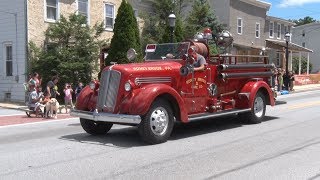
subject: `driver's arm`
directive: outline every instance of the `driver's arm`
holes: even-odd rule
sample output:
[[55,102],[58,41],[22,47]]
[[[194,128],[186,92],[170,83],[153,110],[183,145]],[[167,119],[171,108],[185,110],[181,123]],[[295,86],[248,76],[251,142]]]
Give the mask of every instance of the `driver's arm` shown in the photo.
[[201,64],[200,67],[194,67],[194,71],[204,71],[205,69],[205,64]]

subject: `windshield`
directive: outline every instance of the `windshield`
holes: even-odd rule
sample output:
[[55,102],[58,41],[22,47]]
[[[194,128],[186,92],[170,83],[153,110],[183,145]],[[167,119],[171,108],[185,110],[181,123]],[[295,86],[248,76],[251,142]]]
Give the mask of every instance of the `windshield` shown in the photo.
[[190,42],[182,42],[180,43],[176,43],[156,44],[148,44],[146,47],[146,53],[145,60],[149,61],[160,60],[181,60],[184,54],[187,54],[187,51],[190,45]]

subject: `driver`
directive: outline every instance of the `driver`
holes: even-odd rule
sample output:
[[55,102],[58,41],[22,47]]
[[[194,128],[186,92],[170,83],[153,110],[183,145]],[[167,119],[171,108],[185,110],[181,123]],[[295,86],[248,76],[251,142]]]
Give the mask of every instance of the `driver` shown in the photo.
[[204,57],[196,52],[196,46],[192,45],[194,46],[190,46],[190,49],[191,47],[192,51],[188,52],[190,54],[188,55],[194,58],[193,67],[194,65],[194,71],[204,71],[205,69],[206,61]]

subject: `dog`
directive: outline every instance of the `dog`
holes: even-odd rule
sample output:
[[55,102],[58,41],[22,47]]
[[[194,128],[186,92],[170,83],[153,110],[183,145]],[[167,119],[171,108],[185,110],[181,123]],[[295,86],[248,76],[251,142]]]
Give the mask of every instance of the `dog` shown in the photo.
[[53,98],[51,98],[51,106],[50,111],[52,116],[56,119],[57,118],[57,114],[59,109],[59,101],[58,103],[57,99]]
[[47,118],[57,118],[57,114],[59,107],[59,103],[55,98],[51,98],[50,101],[47,102],[45,106],[46,107],[46,111],[45,116]]

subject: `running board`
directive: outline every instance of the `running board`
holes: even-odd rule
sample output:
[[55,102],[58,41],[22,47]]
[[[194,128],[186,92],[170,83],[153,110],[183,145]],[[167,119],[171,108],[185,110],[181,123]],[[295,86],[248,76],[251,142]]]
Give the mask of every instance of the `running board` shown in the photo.
[[188,118],[189,122],[194,121],[203,120],[205,119],[219,117],[228,115],[232,115],[240,113],[248,112],[251,111],[251,108],[247,108],[249,109],[235,109],[222,111],[218,112],[210,113],[204,113],[192,115],[188,116]]

